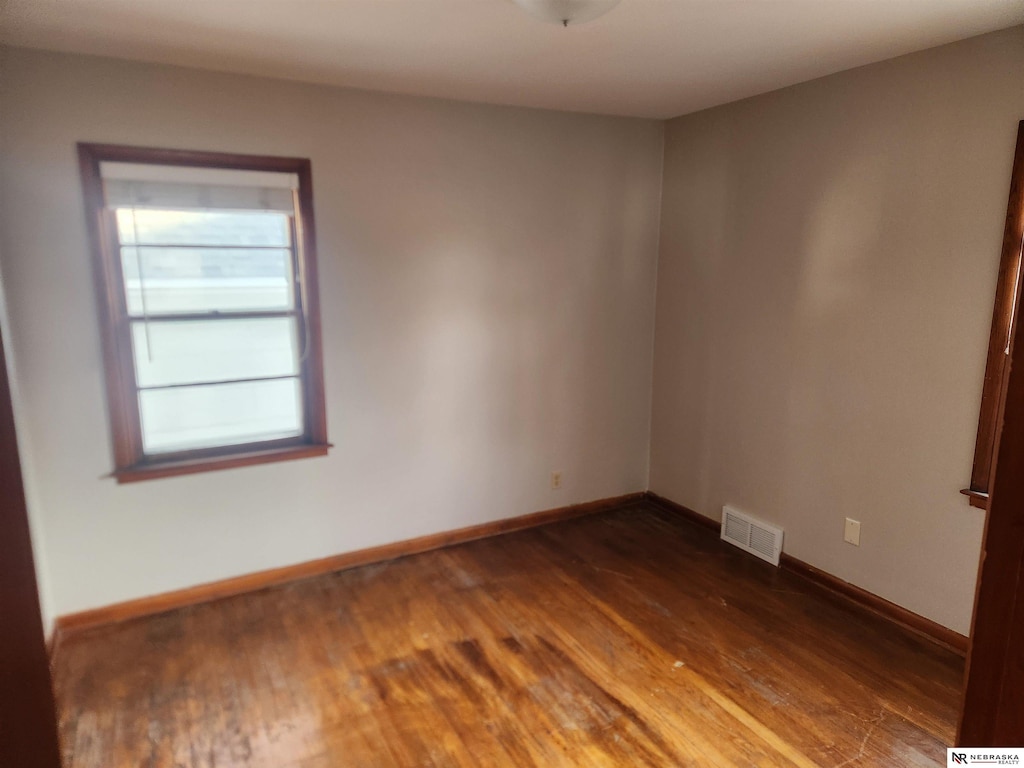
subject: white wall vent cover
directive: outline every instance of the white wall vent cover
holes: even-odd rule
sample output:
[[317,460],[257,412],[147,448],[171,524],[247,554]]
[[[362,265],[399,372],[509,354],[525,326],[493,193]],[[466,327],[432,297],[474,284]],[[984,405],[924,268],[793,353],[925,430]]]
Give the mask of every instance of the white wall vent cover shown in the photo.
[[778,567],[783,543],[783,530],[777,526],[765,523],[726,505],[723,510],[721,533],[722,539]]

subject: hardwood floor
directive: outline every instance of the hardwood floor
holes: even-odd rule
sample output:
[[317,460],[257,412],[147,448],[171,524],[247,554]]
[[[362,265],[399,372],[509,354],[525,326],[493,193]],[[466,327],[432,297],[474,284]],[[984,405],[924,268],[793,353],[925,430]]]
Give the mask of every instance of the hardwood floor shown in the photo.
[[65,768],[228,768],[333,768],[351,766],[941,766],[954,735],[963,669],[959,656],[834,599],[796,577],[729,548],[707,531],[658,511],[640,508],[583,518],[369,566],[75,635],[62,644],[55,671]]

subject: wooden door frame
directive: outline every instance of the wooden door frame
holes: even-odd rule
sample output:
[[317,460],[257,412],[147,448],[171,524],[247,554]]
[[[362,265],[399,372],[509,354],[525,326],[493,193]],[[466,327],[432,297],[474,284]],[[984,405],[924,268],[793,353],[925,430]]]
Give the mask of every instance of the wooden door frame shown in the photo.
[[[1002,396],[995,423],[994,460],[990,476],[988,505],[965,680],[965,686],[957,744],[972,747],[1001,747],[1024,746],[1024,560],[1024,337],[1017,334],[1024,280],[1016,280],[1016,311],[1009,330],[1010,353],[1001,375]],[[1003,242],[1003,263],[1019,258],[1024,242],[1024,121],[1020,121]]]
[[61,768],[53,693],[40,609],[26,503],[15,429],[14,416],[2,336],[0,334],[0,613],[3,629],[0,633],[0,765],[24,768]]

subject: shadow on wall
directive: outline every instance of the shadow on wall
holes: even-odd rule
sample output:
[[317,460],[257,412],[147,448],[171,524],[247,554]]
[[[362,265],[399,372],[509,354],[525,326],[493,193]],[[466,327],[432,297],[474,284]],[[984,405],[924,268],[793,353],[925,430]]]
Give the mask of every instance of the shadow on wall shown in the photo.
[[[890,103],[861,116],[819,105],[807,124],[793,121],[808,110],[808,92],[785,92],[692,116],[670,124],[662,237],[658,300],[680,305],[659,308],[655,415],[672,414],[669,425],[655,425],[655,445],[665,446],[656,482],[688,494],[679,500],[715,517],[725,502],[785,526],[788,552],[914,609],[907,595],[930,594],[935,605],[969,601],[977,554],[976,520],[966,518],[957,492],[969,473],[988,319],[969,290],[996,268],[998,249],[978,254],[979,224],[997,220],[983,196],[971,198],[953,191],[977,186],[978,175],[994,166],[962,151],[963,135],[988,136],[981,124],[957,124],[938,135],[928,129],[949,119],[941,96],[924,95],[911,111]],[[940,554],[957,558],[956,596],[937,596],[936,559]],[[848,516],[865,522],[865,540],[857,551],[842,541],[842,519]],[[898,101],[902,85],[896,80],[879,100]],[[838,87],[833,83],[812,95],[826,101]]]

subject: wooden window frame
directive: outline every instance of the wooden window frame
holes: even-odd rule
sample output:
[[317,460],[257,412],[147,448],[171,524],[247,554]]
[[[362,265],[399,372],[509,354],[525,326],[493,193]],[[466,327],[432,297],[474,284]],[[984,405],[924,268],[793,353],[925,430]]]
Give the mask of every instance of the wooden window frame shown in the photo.
[[[78,156],[93,260],[115,468],[112,474],[120,483],[325,455],[330,447],[327,437],[311,164],[308,159],[86,143],[78,143]],[[298,177],[297,210],[294,217],[299,309],[306,322],[299,323],[306,352],[299,369],[303,400],[303,433],[296,437],[180,451],[150,456],[144,453],[133,356],[116,227],[106,206],[99,163],[114,162],[221,169],[266,171],[294,174]]]
[[1008,350],[1015,311],[1020,311],[1021,307],[1015,307],[1017,283],[1022,277],[1022,248],[1024,244],[1024,120],[1019,125],[1001,253],[978,428],[970,486],[960,492],[967,496],[972,506],[987,509],[998,433],[1001,425],[1006,393],[1006,381],[1009,371]]

